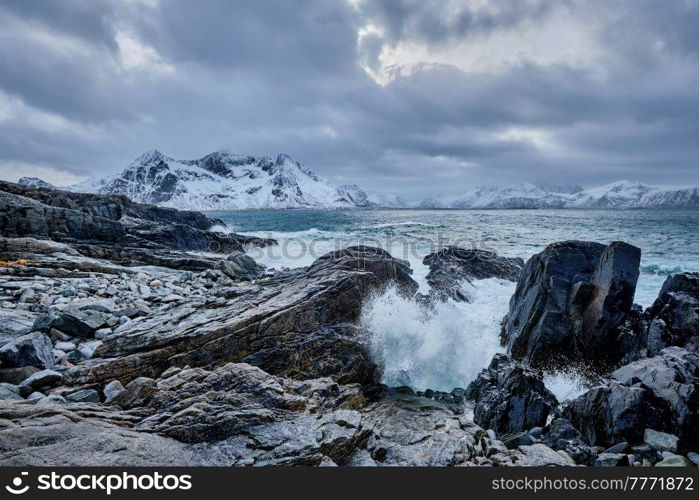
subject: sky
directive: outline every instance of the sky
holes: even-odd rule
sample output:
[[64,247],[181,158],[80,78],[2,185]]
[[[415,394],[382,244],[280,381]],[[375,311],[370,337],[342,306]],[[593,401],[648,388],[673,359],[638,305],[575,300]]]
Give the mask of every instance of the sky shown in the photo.
[[193,159],[217,150],[256,155],[285,152],[330,181],[411,197],[428,193],[459,194],[478,184],[501,185],[519,181],[596,186],[626,178],[656,185],[699,185],[699,2],[692,0],[257,0],[241,1],[225,0],[1,0],[0,5],[0,178],[7,180],[33,175],[61,186],[118,172],[144,151],[156,148],[172,158]]

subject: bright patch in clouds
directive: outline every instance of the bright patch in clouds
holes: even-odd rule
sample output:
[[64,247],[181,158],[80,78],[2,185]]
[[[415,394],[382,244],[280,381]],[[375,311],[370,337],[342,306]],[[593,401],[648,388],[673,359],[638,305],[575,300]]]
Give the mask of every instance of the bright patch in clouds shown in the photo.
[[69,186],[87,180],[88,177],[76,175],[69,172],[52,167],[20,162],[6,161],[0,160],[0,179],[6,180],[12,182],[16,182],[22,177],[37,177],[47,182],[56,186]]

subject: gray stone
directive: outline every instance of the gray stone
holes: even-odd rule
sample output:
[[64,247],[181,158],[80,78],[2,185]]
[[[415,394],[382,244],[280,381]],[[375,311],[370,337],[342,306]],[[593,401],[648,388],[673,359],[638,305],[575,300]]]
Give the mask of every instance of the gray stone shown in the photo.
[[110,328],[103,328],[96,330],[94,333],[94,337],[97,339],[104,339],[104,338],[112,333],[112,329]]
[[602,453],[605,454],[612,454],[625,453],[629,447],[628,443],[626,442],[621,442],[609,448]]
[[104,385],[103,392],[105,396],[105,403],[108,403],[120,393],[125,390],[122,384],[118,380],[114,380]]
[[0,386],[0,400],[20,400],[22,399],[20,395],[9,389],[1,385]]
[[66,353],[72,351],[76,349],[76,347],[75,343],[71,342],[60,341],[55,343],[53,348],[62,351]]
[[66,399],[59,395],[49,395],[44,397],[37,400],[37,405],[63,405],[67,404]]
[[678,451],[679,438],[671,434],[661,432],[651,429],[645,429],[644,434],[644,442],[648,444],[652,448],[658,451],[665,451],[675,453]]
[[645,319],[647,323],[646,340],[645,344],[650,354],[656,354],[665,347],[672,346],[686,347],[695,351],[699,349],[699,273],[681,273],[667,277],[658,297],[645,313]]
[[537,443],[532,445],[521,446],[513,454],[517,459],[515,465],[536,467],[547,466],[571,466],[571,462],[549,447],[541,443]]
[[594,465],[604,467],[629,466],[627,454],[622,453],[606,453],[606,452],[599,455],[596,459]]
[[660,461],[655,464],[656,467],[679,467],[692,466],[692,462],[686,458],[680,455],[673,455],[664,458]]
[[502,436],[502,441],[508,449],[514,449],[522,445],[530,445],[536,442],[532,436],[526,432],[519,432],[517,433],[509,434]]
[[216,269],[221,271],[227,276],[233,279],[252,280],[261,278],[264,272],[264,268],[257,264],[253,258],[242,252],[233,252],[224,260],[220,260],[216,265]]

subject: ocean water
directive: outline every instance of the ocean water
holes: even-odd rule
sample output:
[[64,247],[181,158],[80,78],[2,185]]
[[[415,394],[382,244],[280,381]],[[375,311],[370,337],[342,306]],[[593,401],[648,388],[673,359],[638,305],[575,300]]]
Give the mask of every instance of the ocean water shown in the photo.
[[[421,260],[441,245],[452,244],[495,251],[500,255],[527,259],[552,242],[571,239],[605,242],[622,240],[642,248],[641,271],[634,301],[644,306],[651,305],[667,275],[684,271],[699,271],[699,211],[671,211],[649,210],[626,211],[528,210],[450,211],[388,210],[317,211],[313,210],[285,211],[247,210],[206,212],[224,221],[228,230],[250,235],[276,238],[280,245],[263,249],[251,249],[250,254],[259,262],[273,268],[307,266],[324,253],[353,244],[377,246],[410,263],[414,278],[424,290],[427,271]],[[443,390],[466,386],[500,349],[498,337],[500,321],[507,311],[514,283],[490,278],[466,286],[474,301],[468,304],[446,303],[429,313],[391,291],[367,301],[361,321],[374,332],[371,348],[375,360],[382,366],[384,382],[390,385],[407,385],[421,391],[427,388]],[[585,389],[586,377],[573,370],[566,373],[547,374],[546,384],[561,399],[574,397]]]

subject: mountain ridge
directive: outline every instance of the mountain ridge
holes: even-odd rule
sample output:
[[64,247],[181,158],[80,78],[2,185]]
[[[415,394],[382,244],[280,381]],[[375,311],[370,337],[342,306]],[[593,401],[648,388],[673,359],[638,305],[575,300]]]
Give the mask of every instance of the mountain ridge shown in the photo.
[[[618,181],[598,187],[586,189],[574,184],[561,186],[523,182],[502,186],[482,185],[472,187],[460,195],[427,195],[421,200],[412,202],[396,195],[364,190],[356,184],[335,185],[322,178],[284,152],[274,156],[243,155],[217,151],[193,160],[177,160],[154,149],[141,154],[120,173],[63,188],[72,191],[124,195],[139,203],[147,203],[180,209],[201,210],[314,208],[345,209],[363,208],[418,209],[618,209],[653,208],[699,208],[699,191],[698,187],[678,188],[661,188],[627,180]],[[35,187],[55,188],[50,184],[34,177],[23,177],[19,183]]]

